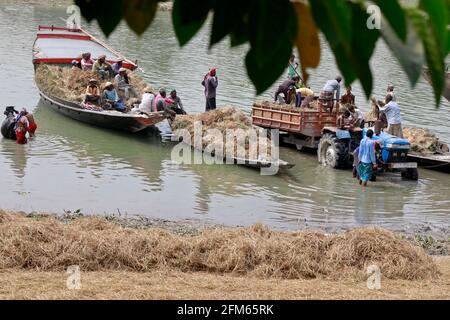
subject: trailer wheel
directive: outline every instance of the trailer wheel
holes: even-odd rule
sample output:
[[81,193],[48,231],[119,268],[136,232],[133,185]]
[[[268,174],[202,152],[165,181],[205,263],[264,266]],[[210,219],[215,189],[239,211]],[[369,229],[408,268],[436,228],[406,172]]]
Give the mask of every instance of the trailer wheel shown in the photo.
[[349,154],[348,145],[344,142],[340,141],[336,136],[330,133],[328,133],[323,135],[319,143],[318,150],[318,161],[324,165],[331,167],[335,169],[341,169],[349,167]]
[[402,172],[402,178],[409,180],[416,181],[420,180],[419,179],[419,175],[418,170],[417,168],[410,168],[412,169],[407,169],[407,170]]

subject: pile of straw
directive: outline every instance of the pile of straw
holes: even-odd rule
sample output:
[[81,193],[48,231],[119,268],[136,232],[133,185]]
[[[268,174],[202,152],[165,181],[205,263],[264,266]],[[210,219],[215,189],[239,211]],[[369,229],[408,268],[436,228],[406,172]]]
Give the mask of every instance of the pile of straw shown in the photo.
[[[41,64],[38,67],[35,74],[35,79],[36,83],[41,90],[53,96],[76,103],[80,103],[84,100],[86,89],[90,79],[94,79],[98,80],[100,90],[103,90],[106,82],[115,82],[112,80],[101,80],[98,74],[92,72],[58,66]],[[140,97],[141,97],[147,84],[134,72],[129,71],[130,82],[133,86]],[[131,105],[131,98],[126,104]]]
[[65,225],[51,217],[32,219],[0,212],[0,269],[18,268],[45,271],[61,271],[71,265],[79,265],[82,271],[116,270],[146,272],[157,270],[248,275],[266,278],[301,279],[326,278],[366,278],[366,267],[375,264],[381,269],[382,276],[387,278],[413,280],[437,277],[439,273],[433,260],[420,248],[398,238],[390,232],[379,229],[357,229],[338,235],[326,235],[315,232],[301,232],[297,233],[275,232],[259,225],[250,228],[214,229],[204,231],[197,235],[178,235],[158,229],[128,229],[99,218],[79,218]]
[[378,106],[378,101],[376,100],[377,99],[373,97],[372,96],[371,101],[372,108],[370,112],[365,113],[365,121],[368,122],[374,122],[378,120],[379,118],[379,114],[380,114]]
[[312,102],[306,107],[304,108],[298,108],[293,104],[278,104],[274,102],[266,101],[256,101],[254,104],[255,107],[264,108],[272,108],[272,109],[299,113],[300,111],[307,112],[317,112],[319,109],[319,102],[316,100]]
[[[251,123],[251,119],[244,114],[240,109],[232,106],[227,106],[216,110],[196,115],[177,116],[172,125],[172,128],[175,133],[180,134],[181,130],[187,130],[191,138],[191,145],[194,144],[195,130],[195,123],[201,124],[202,131],[201,133],[202,141],[201,146],[194,145],[194,147],[204,150],[216,150],[215,154],[222,149],[224,157],[227,156],[234,157],[245,156],[245,159],[252,160],[258,160],[260,156],[267,156],[271,154],[271,141],[265,136],[260,136],[260,132],[256,130],[258,140],[257,144],[256,154],[252,154],[249,140],[245,137],[240,136],[245,135],[251,130],[255,130]],[[230,141],[226,139],[228,130],[241,130],[235,132],[234,140]],[[218,130],[221,135],[216,135],[210,130]],[[239,149],[244,149],[244,155],[239,154]]]
[[418,153],[423,154],[433,154],[439,151],[440,142],[436,135],[427,129],[421,128],[404,128],[403,133],[404,137],[410,141],[411,145],[411,150]]

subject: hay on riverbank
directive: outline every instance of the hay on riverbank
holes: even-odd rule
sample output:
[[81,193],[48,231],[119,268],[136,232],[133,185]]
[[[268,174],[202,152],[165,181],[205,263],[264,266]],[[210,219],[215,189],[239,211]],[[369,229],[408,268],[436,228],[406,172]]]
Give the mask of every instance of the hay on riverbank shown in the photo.
[[80,218],[68,224],[64,224],[51,217],[32,219],[0,212],[0,269],[20,268],[29,270],[50,271],[61,271],[71,265],[79,265],[82,271],[116,270],[146,272],[157,270],[192,272],[202,271],[211,273],[248,275],[266,278],[301,279],[324,278],[365,278],[366,267],[376,263],[381,269],[382,275],[387,278],[412,280],[437,277],[439,272],[433,260],[421,249],[412,245],[408,242],[397,238],[390,232],[378,229],[356,229],[340,235],[326,235],[315,232],[285,233],[272,231],[259,225],[249,228],[219,229],[206,230],[198,235],[184,236],[157,229],[128,229],[100,218]]
[[[197,115],[177,116],[172,125],[173,131],[181,134],[182,130],[187,130],[190,136],[192,145],[206,151],[214,150],[216,155],[221,151],[224,156],[231,157],[243,157],[249,160],[257,160],[261,157],[268,157],[271,153],[271,140],[266,136],[262,136],[260,131],[255,129],[252,125],[251,119],[244,114],[240,109],[232,106],[228,106]],[[195,124],[201,124],[201,132],[196,133],[202,135],[201,146],[195,146]],[[227,139],[227,135],[231,129],[234,135],[233,139]],[[249,141],[253,133],[256,141]],[[252,142],[257,146],[252,151]]]
[[[76,103],[80,103],[84,101],[86,89],[91,79],[95,79],[98,81],[98,85],[101,91],[104,89],[105,84],[109,81],[114,82],[113,80],[101,80],[98,74],[88,71],[81,71],[81,69],[75,69],[51,65],[40,64],[38,67],[35,74],[35,79],[36,83],[40,89],[49,94],[56,97]],[[142,78],[135,73],[130,71],[129,76],[130,82],[135,89],[139,97],[141,97],[147,85]],[[126,102],[129,106],[134,98],[132,97]]]

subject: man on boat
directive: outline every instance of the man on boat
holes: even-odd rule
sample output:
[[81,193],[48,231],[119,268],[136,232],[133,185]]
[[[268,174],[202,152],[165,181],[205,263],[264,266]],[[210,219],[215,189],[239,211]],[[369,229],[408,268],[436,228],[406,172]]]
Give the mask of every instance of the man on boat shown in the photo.
[[98,60],[94,63],[92,70],[94,73],[98,73],[100,76],[102,80],[108,79],[112,78],[113,74],[113,70],[110,64],[106,62],[106,54],[105,56],[104,54],[99,56]]
[[291,98],[289,93],[294,89],[295,89],[295,91],[298,86],[300,81],[300,77],[295,75],[292,79],[288,79],[284,81],[283,82],[278,88],[278,89],[275,93],[274,101],[277,103],[279,98],[280,94],[283,94],[284,98],[284,103],[289,104],[291,103]]
[[83,53],[82,56],[81,63],[81,67],[83,71],[92,71],[93,65],[94,65],[94,61],[91,58],[91,53]]
[[78,71],[82,69],[81,64],[82,63],[76,60],[73,60],[71,64],[72,66],[72,70],[76,70]]
[[155,99],[155,92],[152,87],[148,86],[144,89],[144,94],[143,94],[141,102],[138,108],[140,112],[148,114],[152,112],[152,106]]
[[158,95],[155,98],[153,104],[153,111],[155,112],[159,112],[164,111],[169,118],[173,120],[175,119],[176,115],[176,113],[167,106],[166,100],[167,96],[165,88],[161,88]]
[[121,57],[117,62],[112,65],[112,69],[115,77],[116,76],[119,74],[119,70],[123,67],[123,63],[124,61]]
[[400,108],[398,104],[392,99],[394,99],[392,95],[388,94],[385,99],[385,107],[380,108],[380,112],[385,114],[387,119],[388,125],[387,132],[392,135],[403,139],[402,121]]
[[172,109],[178,114],[185,115],[187,114],[185,110],[184,109],[182,102],[180,98],[177,94],[177,92],[175,89],[171,91],[170,95],[170,99],[174,102],[173,107]]
[[334,98],[336,102],[337,107],[340,100],[340,93],[342,78],[340,75],[333,80],[329,80],[325,85],[321,93],[320,92],[320,96],[319,100],[323,108],[327,109],[331,112],[333,110],[334,104]]
[[112,108],[118,111],[122,112],[126,111],[126,107],[124,102],[120,99],[116,90],[111,82],[107,82],[105,85],[105,88],[103,92],[103,102],[107,109],[111,109]]
[[213,67],[209,72],[209,73],[205,75],[204,79],[201,84],[205,87],[206,107],[206,112],[217,109],[216,108],[216,93],[218,85],[217,70]]
[[88,85],[86,90],[86,94],[84,103],[89,104],[93,104],[99,106],[101,105],[101,98],[97,80],[95,79],[91,79]]
[[136,97],[137,95],[134,89],[131,84],[127,73],[127,69],[122,67],[119,71],[119,74],[115,76],[115,83],[118,89],[122,89],[126,92],[125,93],[127,99],[132,95]]
[[355,97],[352,93],[352,88],[353,87],[349,86],[346,88],[346,92],[341,98],[341,104],[346,105],[355,105]]
[[374,134],[373,130],[369,129],[366,134],[366,136],[361,142],[359,148],[359,152],[358,159],[359,157],[358,172],[359,184],[362,185],[367,186],[369,180],[371,180],[375,169],[376,171],[377,166],[375,150],[375,142],[372,138]]

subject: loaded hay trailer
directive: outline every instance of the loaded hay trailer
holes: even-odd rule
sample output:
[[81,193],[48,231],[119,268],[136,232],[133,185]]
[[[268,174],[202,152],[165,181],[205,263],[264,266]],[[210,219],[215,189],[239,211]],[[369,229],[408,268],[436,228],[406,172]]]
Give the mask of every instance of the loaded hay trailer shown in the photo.
[[[339,108],[334,108],[334,111],[323,110],[319,102],[317,110],[291,108],[287,106],[281,106],[268,102],[258,102],[253,105],[252,112],[253,124],[268,129],[279,129],[282,142],[295,146],[299,151],[305,148],[317,150],[318,161],[326,166],[338,169],[344,169],[352,166],[354,152],[364,137],[368,129],[355,128],[348,130],[337,129],[337,121],[340,114]],[[401,172],[404,179],[418,180],[417,163],[409,161],[407,156],[411,145],[408,140],[398,138],[381,133],[374,138],[380,147],[377,152],[377,159],[380,170]]]

